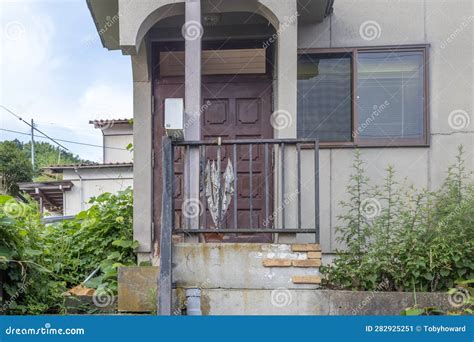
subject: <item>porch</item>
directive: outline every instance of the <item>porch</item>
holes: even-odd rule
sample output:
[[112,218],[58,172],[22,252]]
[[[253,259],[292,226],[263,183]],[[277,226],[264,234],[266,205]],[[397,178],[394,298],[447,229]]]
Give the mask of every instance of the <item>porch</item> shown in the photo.
[[[319,274],[321,259],[319,224],[319,145],[317,140],[301,139],[259,139],[188,141],[174,140],[165,135],[162,139],[162,182],[158,192],[162,191],[159,232],[159,305],[160,314],[171,314],[173,281],[183,286],[196,286],[217,277],[231,288],[241,288],[234,280],[248,273],[252,277],[244,276],[244,282],[254,277],[256,282],[275,290],[279,284],[286,289],[307,284],[319,285],[321,281]],[[173,258],[173,241],[191,241],[186,258],[182,256]],[[283,241],[296,241],[298,236],[314,243],[274,245]],[[194,154],[199,169],[192,172],[189,161]],[[219,261],[212,261],[211,252],[218,249]],[[226,246],[214,246],[208,242],[233,243]],[[242,288],[250,288],[254,286],[251,280],[247,285],[241,284]],[[194,185],[198,188],[194,193],[190,187]],[[300,266],[305,272],[297,272]],[[196,269],[199,274],[196,279]]]

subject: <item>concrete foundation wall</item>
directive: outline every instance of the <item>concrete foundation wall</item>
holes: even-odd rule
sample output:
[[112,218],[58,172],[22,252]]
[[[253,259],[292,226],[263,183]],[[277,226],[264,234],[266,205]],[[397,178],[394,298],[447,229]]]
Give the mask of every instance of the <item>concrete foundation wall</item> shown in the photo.
[[[404,292],[380,292],[350,291],[277,289],[270,290],[239,290],[217,289],[203,289],[202,294],[202,307],[203,315],[398,315],[406,308],[414,306],[414,298],[412,293]],[[448,301],[448,293],[417,293],[417,302],[420,308],[433,307],[453,310]]]
[[294,284],[291,278],[295,276],[319,276],[319,269],[315,267],[265,267],[262,262],[267,259],[278,260],[282,259],[289,260],[308,260],[307,252],[292,252],[292,245],[284,244],[234,243],[178,243],[173,246],[173,281],[180,287],[197,287],[213,289],[272,289],[280,287],[291,289],[314,289],[320,286],[316,284]]

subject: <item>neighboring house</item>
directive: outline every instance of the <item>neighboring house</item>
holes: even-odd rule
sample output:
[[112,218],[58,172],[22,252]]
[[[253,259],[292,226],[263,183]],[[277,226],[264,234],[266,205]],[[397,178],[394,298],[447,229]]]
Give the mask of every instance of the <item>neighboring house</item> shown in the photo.
[[66,216],[74,215],[89,207],[88,200],[105,192],[115,193],[133,185],[133,173],[132,152],[127,149],[127,145],[133,141],[132,121],[127,119],[119,119],[117,120],[103,120],[89,121],[96,128],[101,128],[103,135],[103,164],[85,164],[53,165],[46,168],[49,172],[62,174],[62,180],[42,183],[20,183],[20,189],[26,192],[39,201],[41,209],[45,208],[53,213]]
[[132,163],[133,155],[127,147],[133,145],[133,121],[130,119],[113,119],[109,120],[100,120],[88,121],[95,126],[93,127],[101,129],[103,136],[103,163]]
[[[338,204],[347,198],[346,190],[355,148],[359,148],[368,167],[368,175],[377,182],[381,179],[388,164],[393,164],[399,178],[418,187],[436,189],[442,182],[448,165],[453,163],[457,145],[465,145],[467,169],[473,170],[472,76],[473,4],[470,0],[445,1],[417,0],[404,1],[340,0],[252,0],[245,1],[147,0],[136,2],[128,0],[86,0],[104,47],[131,56],[133,76],[134,126],[134,238],[139,241],[139,261],[160,256],[163,278],[169,256],[169,229],[197,248],[215,248],[199,242],[235,242],[280,243],[309,242],[319,241],[324,255],[331,255],[338,247],[335,229],[345,209]],[[201,260],[198,251],[185,262],[188,268],[201,266],[202,278],[192,278],[190,268],[186,273],[179,259],[182,250],[188,251],[193,247],[176,244],[174,251],[177,259],[173,277],[179,283],[196,284],[208,275],[216,288],[244,288],[254,280],[263,288],[288,287],[289,278],[255,272],[246,274],[252,263],[240,269],[236,250],[228,251],[235,261],[216,278],[208,272],[226,261],[213,254]],[[221,153],[222,171],[230,160],[235,171],[228,210],[214,221],[207,189],[206,167],[208,162],[218,159],[218,149]],[[164,139],[166,115],[180,116],[180,111],[165,113],[165,99],[184,98],[184,141]],[[246,284],[234,278],[228,269],[246,279]],[[274,280],[260,284],[255,274]],[[219,251],[232,247],[221,243]]]

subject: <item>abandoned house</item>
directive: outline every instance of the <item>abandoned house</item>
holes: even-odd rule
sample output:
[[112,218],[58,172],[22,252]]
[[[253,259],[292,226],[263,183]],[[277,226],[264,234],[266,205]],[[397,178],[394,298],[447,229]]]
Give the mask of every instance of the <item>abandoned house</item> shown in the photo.
[[[437,189],[460,144],[467,147],[467,167],[473,170],[472,89],[472,45],[473,3],[459,0],[456,7],[445,1],[331,0],[244,0],[240,1],[186,0],[86,0],[103,46],[130,56],[133,75],[133,143],[134,237],[140,244],[137,252],[139,263],[148,262],[157,267],[151,271],[143,267],[119,277],[121,283],[153,284],[158,276],[160,313],[171,314],[180,299],[180,289],[193,289],[202,295],[200,308],[204,314],[321,313],[321,295],[316,292],[320,282],[319,269],[340,246],[336,240],[337,217],[345,211],[338,203],[348,197],[346,192],[355,148],[360,149],[372,180],[380,180],[388,163],[394,165],[399,177],[418,187]],[[293,304],[282,309],[270,303],[270,292],[281,288],[292,292]],[[138,305],[128,311],[141,311]]]

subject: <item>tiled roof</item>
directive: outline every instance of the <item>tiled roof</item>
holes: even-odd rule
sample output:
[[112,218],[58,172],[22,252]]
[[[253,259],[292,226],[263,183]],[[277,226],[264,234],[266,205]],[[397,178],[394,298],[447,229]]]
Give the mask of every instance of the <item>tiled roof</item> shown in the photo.
[[90,119],[89,124],[94,124],[94,127],[97,128],[106,126],[109,127],[113,126],[115,124],[128,124],[133,125],[133,119],[129,119],[126,118],[122,119],[117,119],[91,120]]
[[99,163],[79,164],[75,164],[55,165],[51,165],[47,167],[43,168],[45,169],[53,171],[60,172],[65,169],[84,169],[105,168],[126,167],[133,167],[133,163],[122,163],[119,162],[115,163]]

